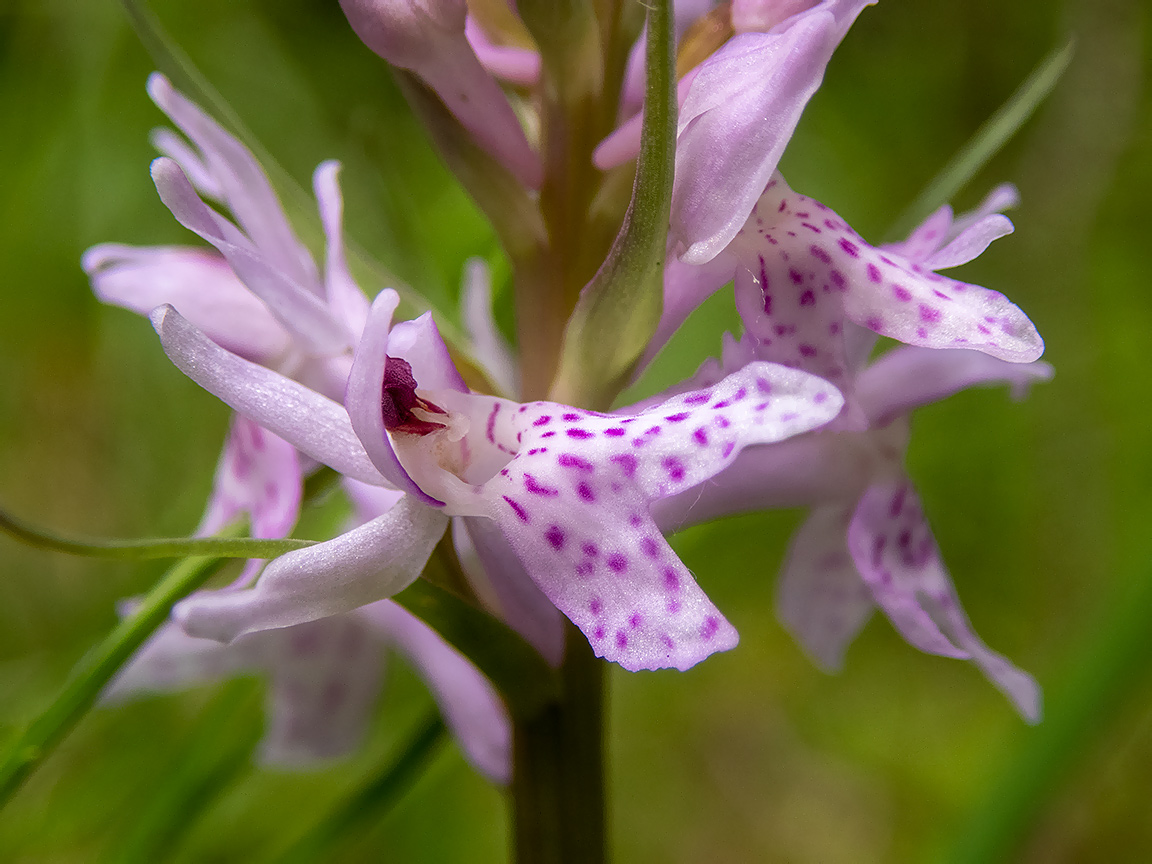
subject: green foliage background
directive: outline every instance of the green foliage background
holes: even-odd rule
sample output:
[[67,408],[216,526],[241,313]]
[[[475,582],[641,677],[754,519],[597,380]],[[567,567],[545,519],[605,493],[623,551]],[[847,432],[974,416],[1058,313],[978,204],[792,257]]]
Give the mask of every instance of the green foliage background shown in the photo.
[[[1139,0],[887,0],[865,11],[833,62],[782,164],[793,187],[828,203],[867,237],[878,239],[929,178],[1053,46],[1075,33],[1078,53],[1051,100],[955,202],[970,207],[997,181],[1016,181],[1025,205],[1011,215],[1018,229],[961,272],[965,278],[1004,291],[1028,312],[1046,339],[1057,377],[1018,406],[996,391],[968,392],[917,414],[909,464],[966,607],[982,637],[1041,679],[1049,705],[1044,725],[1028,729],[971,667],[911,650],[884,620],[874,620],[851,650],[842,676],[816,672],[774,619],[774,579],[798,511],[746,516],[687,532],[675,541],[687,564],[742,634],[741,646],[686,673],[611,674],[612,837],[619,862],[1115,861],[1152,859],[1152,676],[1148,618],[1152,610],[1152,384],[1144,352],[1152,332],[1152,110],[1146,50],[1150,9]],[[94,301],[77,261],[96,242],[189,243],[148,180],[148,130],[162,119],[142,90],[151,63],[114,0],[6,0],[0,17],[0,501],[28,519],[74,533],[132,537],[188,534],[200,516],[226,422],[225,408],[170,367],[145,320]],[[315,774],[281,774],[252,767],[247,752],[261,721],[259,685],[244,682],[93,712],[0,815],[0,860],[14,862],[165,860],[192,862],[262,861],[276,854],[382,764],[432,705],[414,677],[395,661],[370,745],[360,758]],[[322,158],[342,159],[351,233],[365,248],[443,309],[453,309],[463,259],[485,255],[504,273],[491,231],[437,161],[378,60],[355,40],[336,3],[316,0],[155,0],[159,18],[290,174],[304,185]],[[0,537],[0,741],[47,703],[78,658],[115,623],[115,600],[147,589],[163,565],[97,563],[37,552]],[[326,861],[503,861],[508,841],[503,800],[449,748],[389,814],[375,814]],[[648,384],[694,369],[735,319],[724,300],[707,305]],[[333,504],[306,515],[302,532],[318,532],[340,515]],[[499,312],[511,320],[505,287]]]

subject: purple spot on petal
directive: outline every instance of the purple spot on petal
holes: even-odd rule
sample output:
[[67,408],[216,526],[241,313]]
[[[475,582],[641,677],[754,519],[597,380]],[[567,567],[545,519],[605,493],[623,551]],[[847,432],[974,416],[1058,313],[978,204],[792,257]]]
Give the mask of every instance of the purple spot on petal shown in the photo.
[[662,573],[664,587],[667,592],[678,592],[680,588],[680,578],[675,569],[670,567],[664,569]]
[[818,246],[814,245],[811,246],[809,251],[812,256],[824,264],[831,264],[831,256],[823,249]]
[[640,544],[642,552],[647,556],[651,558],[656,558],[659,553],[659,546],[653,537],[646,537],[642,539]]
[[909,290],[899,285],[893,285],[893,292],[898,301],[905,302],[910,301],[912,296]]
[[586,578],[592,575],[596,569],[592,562],[586,560],[578,563],[575,569],[576,575]]
[[726,458],[731,454],[735,447],[735,442],[730,441],[726,443],[722,450],[721,454],[722,458]]
[[879,316],[869,316],[864,323],[866,327],[876,332],[880,331],[883,325],[882,320]]
[[594,437],[594,433],[584,429],[578,428],[571,428],[566,430],[565,431],[567,436],[574,439],[585,440]]
[[632,514],[629,519],[630,525],[634,527],[638,527],[642,525],[644,521],[643,517],[639,514]]
[[593,463],[575,455],[568,453],[561,453],[557,460],[558,464],[563,467],[574,468],[583,471],[590,472],[594,471],[594,467]]
[[794,268],[789,270],[789,277],[792,282],[797,285],[801,284],[803,281],[803,274]]
[[763,394],[770,394],[772,391],[772,384],[768,379],[760,377],[756,381],[756,386],[758,391]]
[[715,616],[709,615],[705,619],[700,631],[700,635],[703,640],[709,641],[715,636],[718,631],[720,626],[719,621]]
[[614,427],[604,430],[604,434],[609,437],[620,437],[626,435],[626,430],[621,427]]
[[552,419],[550,415],[542,415],[535,420],[532,425],[535,427],[546,426]]
[[593,635],[596,640],[602,640],[605,636],[605,629],[602,625],[595,628]]
[[847,284],[845,276],[839,270],[831,270],[829,273],[829,279],[832,284],[837,290],[842,291],[846,290]]
[[882,278],[879,268],[874,263],[869,263],[867,266],[867,275],[870,281],[874,283],[880,283]]
[[924,304],[919,304],[919,314],[920,320],[926,323],[936,323],[942,318],[941,312],[937,309]]
[[683,481],[686,471],[684,464],[676,457],[669,456],[662,459],[662,463],[672,481],[679,482]]
[[581,550],[583,554],[589,557],[596,557],[599,552],[598,548],[594,542],[587,542],[582,545]]
[[524,484],[527,491],[535,495],[546,497],[553,497],[559,494],[558,489],[541,484],[531,475],[526,473],[524,476]]
[[808,358],[814,357],[817,353],[817,349],[810,345],[802,343],[798,346],[798,350],[801,356]]
[[502,496],[523,523],[529,523],[529,516],[522,506],[508,496]]
[[889,514],[891,518],[895,519],[901,514],[907,497],[907,487],[901,486],[899,490],[895,493],[890,503]]
[[839,242],[839,246],[846,254],[853,258],[859,257],[859,250],[857,246],[846,238],[841,238]]
[[638,459],[630,454],[615,454],[608,459],[619,466],[626,476],[631,477],[635,474],[638,464]]
[[590,603],[589,608],[593,615],[599,615],[604,607],[600,598],[593,598]]
[[712,395],[710,391],[702,391],[700,392],[692,393],[684,397],[685,404],[697,405],[702,404],[708,401]]
[[577,485],[577,491],[581,499],[587,502],[593,502],[595,499],[595,495],[593,489],[586,482],[582,482]]
[[634,612],[629,618],[629,626],[633,629],[637,629],[642,622],[642,617],[639,612]]
[[707,431],[702,427],[695,429],[693,436],[693,438],[699,446],[706,446],[708,443]]
[[628,638],[626,633],[622,630],[617,630],[615,637],[615,641],[618,649],[626,649],[628,642]]
[[576,413],[566,413],[562,415],[562,420],[568,422],[573,422],[580,419],[580,415]]
[[689,412],[683,412],[667,416],[663,419],[670,422],[680,422],[687,419],[691,416]]
[[548,438],[552,437],[556,434],[555,431],[550,431],[542,434],[541,434],[540,438]]
[[802,307],[815,305],[816,301],[816,297],[812,290],[809,289],[804,291],[800,297],[799,304]]
[[671,650],[674,646],[674,642],[670,636],[666,634],[661,634],[660,639],[662,643],[667,649]]
[[609,568],[616,573],[623,573],[627,568],[627,558],[622,553],[616,552],[608,555],[606,562]]
[[562,529],[556,525],[552,525],[545,532],[544,537],[555,550],[559,551],[564,547],[566,540],[566,536]]

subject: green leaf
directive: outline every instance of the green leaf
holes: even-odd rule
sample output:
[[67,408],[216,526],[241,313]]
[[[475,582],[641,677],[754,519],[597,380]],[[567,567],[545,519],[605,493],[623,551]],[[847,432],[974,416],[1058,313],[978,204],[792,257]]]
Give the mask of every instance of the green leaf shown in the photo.
[[557,698],[560,692],[559,676],[535,650],[515,632],[491,616],[450,592],[431,583],[426,579],[419,579],[392,599],[438,632],[440,636],[462,653],[488,677],[504,698],[510,711],[516,716],[532,716]]
[[662,309],[663,275],[674,168],[676,110],[673,39],[669,0],[657,0],[648,7],[647,78],[641,147],[632,197],[620,231],[604,263],[582,292],[565,333],[560,370],[551,398],[564,403],[602,409],[609,406],[626,381],[656,329]]
[[146,804],[132,819],[131,828],[110,859],[119,864],[144,864],[173,859],[178,845],[197,824],[198,819],[241,775],[252,767],[252,752],[262,733],[259,700],[251,681],[229,682],[197,723],[197,727],[190,739],[179,742],[157,788],[153,789]]
[[[133,612],[121,621],[105,639],[81,659],[68,682],[46,710],[18,736],[0,763],[0,807],[12,796],[26,778],[55,748],[94,704],[107,684],[140,646],[167,620],[174,604],[203,585],[219,568],[226,559],[218,557],[194,557],[181,561],[168,571],[156,586],[148,592]],[[233,534],[239,532],[237,526],[224,530]]]
[[341,839],[354,833],[357,829],[378,822],[405,793],[429,764],[447,738],[446,726],[437,714],[425,720],[404,745],[399,754],[388,762],[379,774],[353,793],[296,842],[283,854],[271,859],[278,864],[301,864],[305,862],[329,860],[328,854]]
[[274,558],[286,553],[314,545],[315,541],[296,539],[269,540],[237,537],[201,537],[136,540],[107,540],[87,538],[68,538],[33,527],[0,508],[0,529],[28,544],[40,548],[80,556],[126,560],[141,560],[184,557],[196,555],[210,555],[217,558]]
[[903,238],[935,210],[952,199],[959,190],[976,175],[1019,130],[1051,92],[1066,70],[1074,54],[1074,40],[1052,51],[1033,71],[1010,98],[979,128],[896,221],[888,235],[889,240]]

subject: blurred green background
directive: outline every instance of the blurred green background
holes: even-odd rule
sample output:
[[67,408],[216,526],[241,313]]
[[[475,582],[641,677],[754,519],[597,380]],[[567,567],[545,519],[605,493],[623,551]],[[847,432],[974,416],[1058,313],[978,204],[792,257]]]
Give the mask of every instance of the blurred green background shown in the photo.
[[[1018,406],[997,391],[968,392],[917,414],[909,465],[966,608],[985,641],[1040,678],[1048,702],[1045,723],[1030,729],[969,665],[919,654],[876,618],[849,652],[844,674],[829,678],[812,667],[773,617],[774,577],[799,511],[748,516],[693,530],[675,541],[687,564],[743,635],[739,648],[685,673],[611,674],[611,833],[618,862],[1152,861],[1152,627],[1151,381],[1144,352],[1152,329],[1152,108],[1146,52],[1150,10],[1141,0],[888,0],[865,11],[837,55],[782,164],[792,186],[831,205],[868,238],[878,239],[927,181],[1050,49],[1075,33],[1078,53],[1050,101],[956,201],[972,207],[995,182],[1016,181],[1025,204],[1011,215],[1018,230],[960,273],[1009,294],[1036,322],[1058,375]],[[226,423],[226,409],[170,367],[144,319],[94,301],[77,260],[95,242],[188,243],[149,183],[147,131],[163,119],[143,93],[150,60],[113,0],[6,0],[0,9],[0,502],[28,519],[78,534],[137,537],[187,534],[198,521]],[[360,758],[311,775],[257,770],[245,755],[261,721],[259,685],[245,682],[93,712],[0,815],[0,861],[35,862],[121,861],[153,824],[173,824],[151,861],[259,861],[280,851],[382,764],[432,706],[414,676],[394,661],[371,743]],[[343,160],[349,231],[362,246],[442,308],[453,310],[463,259],[485,255],[503,272],[492,233],[443,169],[397,95],[386,68],[354,38],[335,1],[155,0],[161,21],[295,180],[305,184],[322,158]],[[78,659],[115,623],[114,601],[147,589],[163,565],[97,563],[31,550],[0,536],[0,737],[44,707]],[[401,804],[369,820],[326,861],[505,861],[508,838],[503,795],[473,774],[453,747],[439,755]],[[694,369],[734,316],[714,302],[679,341],[662,374]],[[506,323],[511,298],[498,286]]]

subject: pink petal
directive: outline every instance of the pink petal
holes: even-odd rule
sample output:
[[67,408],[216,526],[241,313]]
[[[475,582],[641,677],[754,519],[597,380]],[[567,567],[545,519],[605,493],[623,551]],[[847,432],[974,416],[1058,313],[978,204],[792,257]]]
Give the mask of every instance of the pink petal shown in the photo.
[[727,246],[737,234],[772,175],[809,99],[819,86],[830,57],[857,16],[871,0],[831,0],[793,17],[769,33],[740,33],[701,65],[680,113],[671,222],[673,233],[687,248],[681,259],[692,264],[704,264]]
[[497,44],[491,41],[478,23],[470,14],[465,22],[465,35],[482,66],[493,76],[521,86],[534,86],[540,78],[541,63],[539,53],[533,50]]
[[1011,387],[1014,398],[1022,398],[1032,383],[1050,380],[1053,374],[1052,367],[1046,363],[1009,363],[976,351],[967,350],[943,351],[913,347],[902,347],[887,352],[863,372],[857,380],[856,394],[872,425],[880,426],[919,407],[936,402],[970,387],[1005,384]]
[[397,457],[385,426],[381,405],[392,315],[399,302],[399,296],[390,289],[385,289],[373,300],[363,335],[357,347],[349,379],[345,402],[351,423],[368,456],[381,474],[392,485],[430,506],[443,506],[443,502],[427,494],[414,482]]
[[362,744],[380,694],[383,654],[380,640],[369,624],[358,615],[341,615],[246,637],[266,639],[270,644],[270,678],[267,700],[268,727],[259,751],[262,762],[284,768],[308,767],[312,762],[347,756]]
[[761,341],[760,357],[802,368],[842,385],[849,373],[844,334],[845,319],[897,340],[933,348],[972,348],[1013,363],[1034,360],[1043,352],[1043,343],[1029,319],[1000,293],[942,277],[894,254],[870,247],[830,209],[815,200],[793,193],[778,174],[772,179],[732,249],[746,269],[736,277],[736,302],[748,330]]
[[252,246],[224,219],[210,210],[201,200],[179,167],[169,159],[162,157],[153,162],[152,175],[161,199],[181,224],[215,246],[244,284],[263,301],[282,324],[299,339],[310,353],[319,355],[338,353],[349,346],[349,334],[341,323],[335,320],[322,300],[277,266],[278,262],[269,259],[259,247]]
[[564,631],[560,612],[532,580],[495,521],[489,518],[462,517],[453,521],[462,528],[452,534],[470,584],[494,614],[523,637],[530,644],[554,667],[559,667],[564,657]]
[[629,669],[676,667],[684,670],[715,651],[734,647],[737,633],[705,596],[663,538],[648,509],[653,501],[695,487],[728,466],[743,446],[780,440],[827,422],[838,414],[842,401],[838,393],[823,381],[769,364],[754,363],[711,388],[678,396],[632,417],[593,414],[550,403],[532,403],[516,416],[523,436],[517,456],[483,488],[495,507],[494,517],[535,582],[561,611],[585,632],[596,653]]
[[365,326],[370,302],[353,279],[347,266],[342,225],[343,202],[338,181],[340,166],[338,162],[330,160],[320,164],[313,174],[313,185],[326,240],[324,286],[328,306],[337,319],[343,323],[354,340],[358,340]]
[[344,474],[374,485],[386,485],[386,481],[374,467],[353,429],[346,412],[341,406],[310,389],[275,372],[242,359],[218,347],[168,305],[153,312],[152,322],[169,357],[180,370],[234,409],[292,444],[306,454]]
[[204,164],[222,192],[230,210],[270,267],[284,274],[287,279],[313,294],[319,292],[319,282],[312,257],[295,236],[263,171],[251,153],[238,141],[188,99],[175,90],[164,76],[153,72],[148,81],[148,93],[156,104],[201,149]]
[[479,258],[471,258],[466,262],[464,279],[461,295],[461,317],[472,343],[474,357],[483,365],[490,378],[503,392],[505,396],[516,397],[520,392],[519,371],[514,354],[497,325],[493,315],[491,279],[486,261]]
[[382,601],[363,608],[362,614],[369,616],[381,626],[388,638],[407,658],[425,680],[439,705],[445,721],[471,764],[483,774],[499,784],[507,784],[511,778],[511,726],[507,711],[493,686],[475,666],[421,621],[394,603]]
[[302,479],[296,448],[241,415],[235,415],[217,470],[208,509],[197,533],[207,535],[214,533],[243,512],[251,516],[251,536],[259,538],[280,538],[288,535],[298,518],[302,491]]
[[178,604],[173,613],[188,634],[227,642],[249,632],[286,627],[339,614],[393,595],[416,580],[448,523],[442,514],[407,495],[387,513],[335,539],[281,556],[268,565],[254,588],[240,591],[203,592]]
[[834,504],[814,509],[792,538],[787,559],[777,589],[778,613],[782,622],[819,666],[827,671],[837,671],[842,667],[845,650],[869,618],[874,606],[870,592],[862,580],[848,551],[846,536],[852,513],[852,507]]
[[1015,228],[1008,218],[1000,214],[992,214],[972,224],[959,233],[943,248],[925,260],[924,266],[931,270],[947,269],[961,265],[975,259],[995,240],[1012,233]]
[[207,250],[188,247],[136,247],[118,244],[101,244],[86,250],[80,264],[91,279],[94,293],[102,301],[146,315],[161,304],[171,304],[222,347],[256,362],[266,363],[283,354],[291,344],[291,336],[257,297],[247,290],[220,256]]
[[958,600],[914,490],[907,481],[876,484],[870,487],[858,504],[848,532],[848,548],[876,603],[882,608],[905,639],[925,652],[972,660],[1011,701],[1028,722],[1037,722],[1040,715],[1040,691],[1034,680],[987,647],[972,630]]

